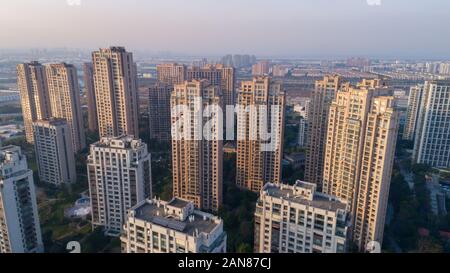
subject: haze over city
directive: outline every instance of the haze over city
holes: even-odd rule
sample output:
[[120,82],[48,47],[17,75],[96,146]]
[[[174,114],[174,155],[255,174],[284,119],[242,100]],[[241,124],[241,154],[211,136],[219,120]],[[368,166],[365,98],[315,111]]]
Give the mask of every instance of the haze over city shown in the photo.
[[42,0],[38,1],[22,0],[1,0],[0,5],[0,34],[2,38],[1,49],[55,48],[62,47],[89,49],[113,45],[122,45],[134,50],[144,50],[152,52],[171,52],[180,54],[207,55],[220,55],[228,53],[250,53],[262,56],[329,58],[361,55],[376,58],[450,58],[450,18],[447,14],[450,7],[450,2],[445,0],[422,1],[418,0],[350,0],[344,1],[322,0],[309,1],[287,0],[229,0],[225,1],[211,0],[153,0],[149,1],[133,0]]

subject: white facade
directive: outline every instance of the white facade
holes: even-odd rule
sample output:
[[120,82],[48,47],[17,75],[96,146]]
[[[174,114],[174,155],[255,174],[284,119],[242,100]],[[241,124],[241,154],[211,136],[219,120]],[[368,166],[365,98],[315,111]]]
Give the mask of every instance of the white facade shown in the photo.
[[298,181],[292,186],[283,184],[277,185],[269,183],[264,186],[257,204],[255,215],[255,239],[254,252],[259,253],[337,253],[346,251],[347,233],[347,218],[346,203],[332,196],[316,192],[316,184]]
[[38,214],[34,184],[32,171],[28,169],[25,156],[21,152],[21,148],[14,146],[7,146],[0,149],[0,253],[30,253],[43,252],[43,246]]
[[227,236],[223,229],[223,221],[219,218],[213,215],[194,209],[194,203],[180,199],[175,198],[168,202],[155,199],[141,202],[130,210],[127,221],[124,226],[124,232],[121,238],[122,244],[122,252],[129,253],[226,253],[226,246]]
[[72,136],[70,128],[64,119],[52,119],[50,120],[42,120],[33,123],[34,144],[35,148],[38,167],[39,179],[43,182],[50,183],[56,185],[75,183],[76,179],[75,160],[72,141]]
[[307,144],[307,123],[305,119],[303,118],[301,118],[299,122],[299,126],[298,141],[298,146],[301,147],[305,147]]
[[450,168],[450,81],[434,81],[432,82],[425,82],[423,97],[421,101],[415,133],[415,141],[413,157],[416,163],[420,163],[439,168]]
[[147,149],[147,145],[140,140],[129,136],[121,136],[123,137],[104,138],[91,146],[90,153],[88,157],[88,175],[92,212],[92,224],[95,226],[104,226],[106,235],[115,236],[119,236],[128,211],[133,206],[151,196],[151,157]]

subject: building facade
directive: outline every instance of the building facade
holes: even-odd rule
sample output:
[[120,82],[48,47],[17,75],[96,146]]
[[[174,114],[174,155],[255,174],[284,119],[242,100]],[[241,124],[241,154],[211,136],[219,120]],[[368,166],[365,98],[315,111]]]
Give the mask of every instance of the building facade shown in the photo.
[[47,120],[41,120],[33,123],[34,143],[39,176],[40,181],[58,186],[64,184],[76,183],[75,157],[72,145],[72,133],[65,119],[52,119]]
[[94,132],[98,131],[97,109],[94,85],[93,67],[92,63],[83,63],[83,68],[84,92],[87,100],[88,116],[88,127],[89,131]]
[[110,236],[119,236],[126,219],[127,211],[134,206],[152,195],[151,166],[151,157],[147,149],[147,145],[140,140],[129,136],[123,136],[111,138],[103,138],[98,142],[91,146],[87,165],[90,197],[91,201],[92,221],[93,226],[100,226],[104,228],[106,234]]
[[431,81],[425,83],[423,87],[424,89],[417,117],[417,123],[415,133],[415,141],[414,145],[413,158],[416,163],[426,164],[432,167],[441,168],[450,168],[450,81]]
[[26,158],[22,153],[20,147],[14,146],[8,146],[0,148],[0,253],[38,253],[44,251],[38,214],[35,190],[32,171],[28,168]]
[[72,146],[74,152],[78,152],[86,147],[85,131],[83,121],[80,98],[80,90],[77,73],[75,66],[64,63],[59,64],[51,64],[46,66],[46,71],[51,110],[51,114],[53,118],[60,118],[66,120],[72,135]]
[[138,115],[139,107],[138,98],[137,69],[133,59],[132,53],[128,52],[122,47],[113,47],[105,49],[101,49],[92,53],[95,97],[97,106],[97,115],[100,137],[114,137],[124,135],[128,135],[139,136],[138,121]]
[[45,67],[37,62],[33,62],[29,63],[17,64],[17,70],[18,86],[20,93],[22,110],[27,143],[33,143],[34,139],[33,137],[32,124],[35,121],[50,118],[51,114],[51,110],[47,84]]
[[285,93],[281,84],[274,82],[268,77],[259,77],[249,81],[244,81],[238,93],[237,102],[237,106],[240,107],[237,111],[237,168],[236,183],[238,187],[248,189],[258,193],[267,182],[280,183],[282,167],[281,164],[283,153],[283,141],[285,118]]
[[[178,107],[185,110],[180,113],[172,112],[172,155],[173,177],[173,191],[174,197],[185,199],[194,203],[197,208],[204,210],[218,211],[219,207],[222,203],[222,192],[223,176],[222,172],[223,156],[223,132],[221,124],[222,115],[213,112],[208,118],[202,115],[207,108],[219,110],[222,108],[223,97],[219,86],[211,85],[207,80],[193,81],[175,86],[171,98],[171,108]],[[210,124],[209,136],[203,135],[203,128]]]
[[142,201],[129,211],[126,223],[124,225],[124,232],[121,237],[122,247],[122,253],[226,253],[226,246],[227,236],[223,228],[223,221],[219,218],[213,215],[195,209],[193,203],[180,199],[175,198],[168,202],[155,199]]
[[300,118],[299,123],[298,141],[298,146],[302,148],[306,146],[307,144],[307,122],[304,118]]
[[346,203],[332,196],[317,192],[315,184],[301,181],[297,181],[293,186],[282,184],[277,185],[269,183],[264,186],[257,203],[255,214],[255,237],[254,253],[342,253],[347,251],[348,212]]
[[369,242],[376,241],[382,244],[386,213],[398,128],[398,114],[395,107],[395,97],[388,95],[392,92],[387,88],[374,85],[364,85],[356,88],[352,87],[339,91],[336,98],[331,105],[328,120],[323,179],[323,192],[330,195],[336,196],[347,202],[352,216],[352,238],[359,250],[364,251]]
[[305,170],[305,180],[316,184],[319,190],[322,190],[323,170],[323,166],[325,149],[328,115],[331,103],[335,98],[338,91],[343,85],[343,80],[338,76],[327,76],[322,80],[316,82],[314,91],[311,96],[311,100],[309,104],[308,125],[308,143],[307,156]]
[[216,65],[208,65],[201,67],[192,67],[187,70],[187,81],[207,79],[212,85],[216,85],[220,86],[223,94],[223,105],[234,105],[235,99],[235,71],[233,67],[227,67],[220,64]]
[[261,61],[260,61],[252,66],[252,76],[267,76],[270,72],[270,65],[269,61],[265,60]]
[[161,64],[157,65],[157,76],[158,82],[165,84],[175,85],[176,84],[183,84],[186,79],[186,72],[187,70],[186,65],[174,63],[163,63],[165,64]]
[[418,118],[419,111],[421,103],[424,90],[424,85],[419,85],[411,87],[408,101],[407,114],[405,125],[402,138],[405,140],[413,141],[416,129]]
[[170,142],[171,138],[171,110],[170,101],[171,93],[173,90],[173,85],[158,82],[154,85],[149,88],[149,119],[150,139],[154,139],[160,142]]

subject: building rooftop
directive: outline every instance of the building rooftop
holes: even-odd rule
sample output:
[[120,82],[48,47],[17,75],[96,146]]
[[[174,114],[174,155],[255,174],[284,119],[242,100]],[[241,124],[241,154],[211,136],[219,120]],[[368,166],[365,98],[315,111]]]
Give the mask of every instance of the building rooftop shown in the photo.
[[[168,202],[157,200],[148,200],[136,206],[132,209],[132,213],[136,219],[138,219],[175,230],[192,236],[202,233],[211,233],[221,222],[221,220],[213,215],[209,214],[193,209],[193,205],[192,203],[184,200],[175,198]],[[187,211],[189,215],[180,218],[172,208],[178,208]],[[190,210],[191,205],[192,209]]]
[[346,210],[347,204],[335,197],[321,193],[316,191],[316,184],[301,181],[297,181],[295,185],[291,186],[283,184],[281,185],[277,185],[269,183],[264,186],[263,191],[265,195],[290,201],[291,202],[322,209],[327,210],[333,211],[340,210]]
[[175,198],[171,200],[168,204],[168,205],[179,208],[183,208],[187,206],[189,203],[190,202],[181,199]]
[[121,149],[131,149],[129,148],[135,149],[139,147],[143,144],[141,140],[133,137],[134,136],[122,135],[123,136],[113,137],[104,137],[100,139],[101,140],[91,145],[97,147]]

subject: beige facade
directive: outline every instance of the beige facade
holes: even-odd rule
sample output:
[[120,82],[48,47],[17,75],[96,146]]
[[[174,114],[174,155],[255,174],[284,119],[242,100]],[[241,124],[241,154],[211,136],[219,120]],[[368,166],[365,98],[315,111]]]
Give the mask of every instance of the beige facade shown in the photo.
[[[178,117],[172,113],[172,146],[173,180],[173,191],[174,197],[185,199],[194,203],[197,208],[204,210],[218,211],[219,207],[222,203],[222,189],[223,177],[222,172],[223,148],[221,119],[220,115],[213,115],[209,118],[203,116],[203,110],[207,107],[213,107],[216,109],[222,107],[222,103],[223,97],[219,86],[212,85],[206,80],[197,81],[197,79],[183,84],[175,85],[174,90],[171,96],[171,105],[172,109],[176,106],[184,107],[188,110],[182,116]],[[179,118],[194,121],[188,126],[184,126],[181,131],[176,124]],[[210,137],[208,140],[203,133],[203,129],[207,122],[211,125]],[[178,133],[182,133],[183,137],[173,137]]]
[[269,74],[270,70],[270,65],[269,61],[265,60],[262,60],[252,66],[252,76],[266,76]]
[[323,166],[325,149],[328,115],[330,106],[338,91],[344,84],[340,76],[325,76],[323,80],[316,81],[314,91],[311,96],[311,100],[309,104],[308,122],[307,126],[308,130],[308,134],[307,153],[305,171],[305,180],[317,185],[319,190],[322,190]]
[[85,130],[83,124],[83,119],[81,111],[80,92],[80,88],[78,83],[77,70],[73,65],[62,63],[60,64],[51,64],[46,66],[46,71],[48,87],[52,116],[54,118],[60,118],[66,120],[72,135],[73,152],[78,152],[86,147]]
[[100,137],[111,137],[125,135],[139,136],[138,123],[138,111],[137,72],[132,53],[128,52],[122,47],[112,47],[105,49],[101,49],[92,53],[93,64],[94,86],[97,109],[97,114]]
[[208,80],[211,84],[220,86],[222,90],[224,106],[229,105],[234,105],[235,99],[235,71],[233,67],[228,67],[220,64],[214,65],[208,65],[201,67],[192,67],[187,70],[187,81],[196,80],[200,80],[204,79]]
[[[285,117],[285,93],[281,84],[274,82],[268,77],[258,77],[250,81],[245,81],[241,83],[241,88],[238,93],[237,104],[240,108],[237,114],[237,170],[236,183],[238,187],[248,189],[255,192],[259,192],[266,183],[270,182],[277,183],[281,183],[281,174],[282,168],[281,164],[283,152],[283,141]],[[270,140],[264,140],[261,136],[269,131],[271,134]],[[268,149],[262,149],[265,144],[269,145]],[[253,110],[246,111],[245,109],[251,109],[253,106]]]
[[27,143],[33,143],[34,139],[33,137],[32,124],[35,121],[49,118],[51,114],[50,102],[49,98],[45,72],[45,67],[37,62],[33,62],[29,63],[17,64],[18,87],[20,92],[22,110]]
[[56,185],[75,183],[76,181],[75,158],[72,143],[72,134],[67,122],[65,119],[52,119],[46,120],[41,120],[33,123],[34,141],[39,177],[40,181]]
[[362,252],[366,246],[370,241],[377,241],[382,244],[389,190],[398,130],[398,114],[395,108],[395,98],[389,95],[392,91],[379,85],[362,84],[355,88],[351,87],[339,91],[336,98],[331,104],[328,119],[323,178],[323,192],[337,197],[347,201],[352,217],[352,235],[353,241]]
[[171,93],[173,89],[173,85],[158,82],[154,85],[149,88],[149,121],[150,139],[158,140],[160,142],[171,142],[171,114],[170,99]]
[[175,85],[176,84],[183,84],[186,79],[186,70],[187,70],[186,66],[182,64],[172,63],[164,63],[166,64],[161,64],[157,65],[157,78],[160,83]]
[[410,88],[410,92],[408,102],[407,114],[406,121],[403,133],[403,139],[406,140],[413,141],[414,139],[415,132],[419,114],[419,110],[421,102],[424,89],[424,85],[418,85]]
[[106,234],[110,236],[119,236],[126,219],[127,211],[140,202],[151,197],[152,193],[151,166],[151,157],[147,149],[147,145],[140,140],[129,136],[120,136],[122,137],[103,138],[98,142],[91,145],[87,163],[89,188],[91,203],[92,222],[93,226],[100,226],[104,228]]
[[297,181],[293,186],[282,184],[277,185],[269,183],[264,186],[256,206],[255,216],[254,253],[339,253],[346,252],[347,245],[348,213],[346,209],[347,204],[336,197],[317,192],[315,184],[301,181]]
[[129,211],[126,223],[124,224],[123,233],[121,237],[122,247],[122,253],[226,253],[226,246],[227,236],[223,229],[223,221],[219,218],[213,215],[194,209],[194,203],[175,198],[168,202],[155,199],[141,202]]
[[94,86],[93,67],[92,63],[83,63],[83,68],[84,91],[87,100],[88,114],[88,127],[89,131],[94,132],[98,131],[97,109],[95,93]]

